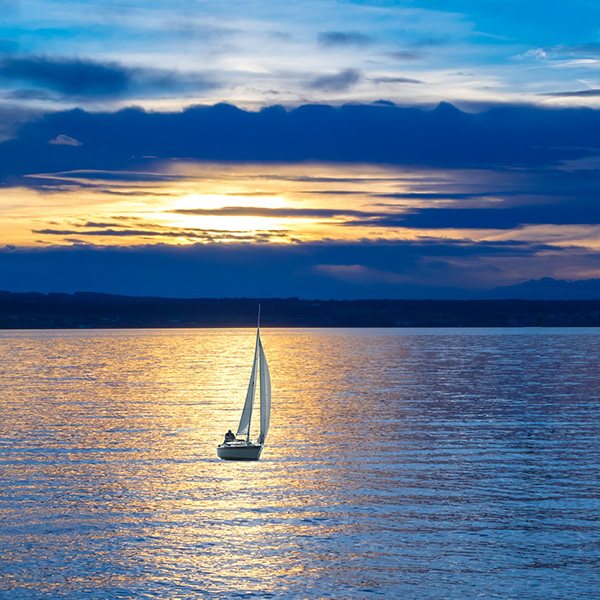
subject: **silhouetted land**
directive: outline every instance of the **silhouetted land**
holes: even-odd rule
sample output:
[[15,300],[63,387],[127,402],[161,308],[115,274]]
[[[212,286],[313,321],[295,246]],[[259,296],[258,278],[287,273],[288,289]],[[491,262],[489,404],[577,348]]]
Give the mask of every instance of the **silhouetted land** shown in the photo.
[[600,300],[565,301],[513,300],[355,300],[343,301],[333,300],[319,301],[294,298],[278,299],[175,299],[148,297],[134,297],[89,293],[61,294],[18,293],[0,292],[0,329],[89,328],[206,327],[243,327],[255,325],[258,301],[263,305],[262,325],[269,327],[455,327],[600,326]]

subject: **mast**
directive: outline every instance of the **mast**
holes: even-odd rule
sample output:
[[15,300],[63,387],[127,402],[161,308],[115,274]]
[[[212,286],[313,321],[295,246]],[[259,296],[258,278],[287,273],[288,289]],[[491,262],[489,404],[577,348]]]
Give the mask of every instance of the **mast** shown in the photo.
[[[257,329],[255,351],[254,358],[253,371],[254,379],[253,384],[252,399],[252,403],[248,419],[247,442],[251,441],[250,440],[250,426],[252,414],[252,408],[254,401],[256,385],[257,360],[259,360],[260,332],[260,318],[261,306],[259,302],[258,306],[258,310]],[[259,375],[260,377],[260,370]]]
[[257,379],[257,369],[259,361],[259,351],[260,339],[259,335],[260,319],[260,303],[259,308],[256,340],[254,358],[247,392],[245,401],[236,436],[246,436],[246,440],[250,442],[250,427],[253,409]]

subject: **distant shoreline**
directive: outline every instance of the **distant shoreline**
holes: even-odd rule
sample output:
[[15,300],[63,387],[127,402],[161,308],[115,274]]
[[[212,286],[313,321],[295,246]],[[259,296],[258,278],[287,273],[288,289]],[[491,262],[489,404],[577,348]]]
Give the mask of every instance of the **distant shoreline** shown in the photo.
[[261,324],[265,327],[296,327],[301,328],[338,327],[393,327],[416,328],[445,327],[600,327],[600,300],[337,300],[304,300],[296,298],[212,298],[180,299],[124,296],[83,292],[68,294],[55,293],[49,294],[0,292],[0,329],[73,329],[194,328],[254,327],[256,323],[257,303],[263,306]]

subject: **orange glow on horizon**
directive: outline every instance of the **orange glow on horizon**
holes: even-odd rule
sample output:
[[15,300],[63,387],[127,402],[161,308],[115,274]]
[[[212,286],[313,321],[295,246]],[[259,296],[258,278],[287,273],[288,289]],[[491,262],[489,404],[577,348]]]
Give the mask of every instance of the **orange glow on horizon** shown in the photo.
[[412,240],[462,241],[469,243],[502,241],[508,239],[598,248],[600,236],[596,226],[525,226],[509,230],[443,229],[409,228],[402,225],[402,214],[422,208],[450,207],[483,207],[498,204],[499,200],[488,192],[480,197],[454,199],[452,192],[487,185],[485,172],[434,171],[375,165],[299,163],[293,164],[231,164],[180,162],[161,163],[149,162],[144,170],[126,173],[94,171],[31,175],[32,187],[16,187],[3,190],[3,203],[0,209],[0,235],[5,245],[36,246],[86,244],[101,246],[123,246],[157,244],[182,245],[200,243],[265,242],[285,244],[301,242],[333,241],[348,242],[369,240],[389,242]]

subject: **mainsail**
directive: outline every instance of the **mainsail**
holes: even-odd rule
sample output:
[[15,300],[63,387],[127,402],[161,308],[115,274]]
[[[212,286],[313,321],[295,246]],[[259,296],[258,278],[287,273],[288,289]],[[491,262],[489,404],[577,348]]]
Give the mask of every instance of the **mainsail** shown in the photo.
[[252,368],[249,384],[243,409],[236,436],[245,436],[249,437],[250,424],[251,420],[254,400],[256,387],[256,382],[258,351],[260,340],[258,330],[257,335],[256,345]]
[[270,375],[266,358],[260,338],[260,304],[259,311],[256,343],[251,375],[244,405],[236,436],[245,436],[249,441],[250,433],[250,428],[257,381],[257,367],[260,377],[260,432],[258,440],[258,444],[263,444],[269,428],[271,405],[271,384]]
[[269,370],[262,344],[259,337],[258,341],[260,370],[260,434],[258,440],[258,444],[263,444],[269,428],[271,403],[271,383]]

